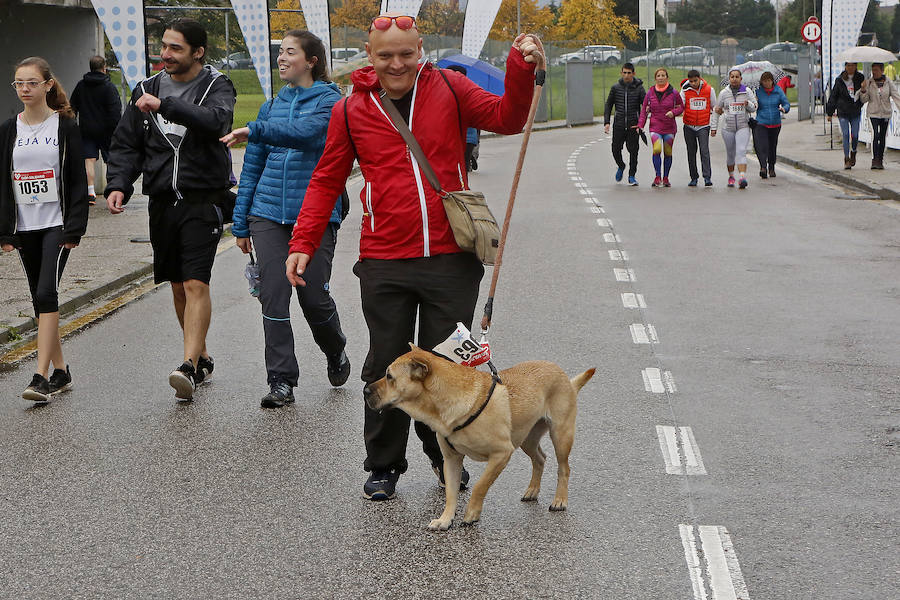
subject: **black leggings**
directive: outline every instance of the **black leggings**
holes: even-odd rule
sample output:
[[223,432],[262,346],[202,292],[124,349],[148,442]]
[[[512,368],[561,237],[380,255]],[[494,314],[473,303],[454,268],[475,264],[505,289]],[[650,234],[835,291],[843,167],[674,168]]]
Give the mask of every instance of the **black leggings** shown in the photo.
[[754,138],[755,142],[757,156],[761,170],[765,170],[767,166],[773,170],[776,163],[778,138],[782,127],[767,127],[761,124],[757,124],[755,128],[755,134]]
[[883,160],[886,143],[886,136],[890,119],[870,117],[873,132],[872,135],[872,150],[873,158],[879,160]]
[[70,251],[62,247],[62,226],[46,229],[20,232],[16,233],[21,242],[19,253],[28,282],[36,317],[43,313],[51,313],[59,311],[58,298],[58,286]]

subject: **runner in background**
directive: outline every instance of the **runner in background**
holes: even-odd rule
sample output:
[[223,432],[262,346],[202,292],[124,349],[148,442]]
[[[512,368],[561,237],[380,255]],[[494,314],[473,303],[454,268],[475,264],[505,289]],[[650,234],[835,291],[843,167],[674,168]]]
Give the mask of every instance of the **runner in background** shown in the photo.
[[768,177],[776,177],[775,166],[777,158],[777,148],[778,138],[781,130],[782,116],[790,111],[790,104],[782,86],[776,85],[772,72],[766,71],[760,77],[760,87],[756,93],[758,104],[754,137],[756,144],[756,152],[760,167],[759,175],[762,180]]
[[700,77],[699,71],[692,69],[687,74],[687,79],[683,84],[681,94],[685,109],[683,116],[683,129],[687,150],[688,165],[691,179],[688,185],[695,188],[698,184],[699,176],[696,161],[696,156],[699,148],[704,185],[708,187],[713,185],[711,177],[711,165],[709,147],[710,124],[713,107],[716,101],[716,94],[710,85]]
[[610,134],[610,119],[614,108],[615,116],[612,125],[613,136],[612,143],[612,153],[617,166],[615,178],[617,182],[621,181],[626,166],[622,156],[623,145],[627,147],[630,159],[628,181],[630,186],[637,186],[636,173],[638,164],[639,144],[639,132],[633,126],[637,124],[645,95],[642,79],[636,78],[633,63],[625,63],[622,67],[621,72],[622,76],[618,82],[612,86],[605,106],[604,123],[605,133]]
[[667,69],[660,68],[655,71],[655,84],[645,96],[638,123],[634,128],[642,129],[649,116],[651,140],[653,152],[652,158],[656,176],[652,184],[653,187],[671,187],[668,177],[673,160],[672,152],[677,129],[676,117],[684,112],[684,105],[681,97],[669,83]]
[[891,100],[893,99],[896,108],[900,111],[900,92],[897,85],[884,75],[884,63],[873,63],[871,67],[873,77],[863,82],[861,89],[860,100],[867,105],[867,114],[872,126],[872,161],[871,170],[884,170],[883,160],[886,144],[886,137],[892,113]]
[[[72,384],[70,369],[63,356],[59,331],[58,287],[70,250],[77,247],[86,229],[88,217],[88,197],[80,134],[65,93],[51,71],[50,65],[42,58],[30,56],[16,65],[13,85],[24,108],[21,113],[0,125],[0,164],[10,165],[12,169],[0,169],[0,246],[5,253],[18,249],[29,287],[38,324],[37,349],[37,369],[22,395],[24,399],[46,403],[53,394],[69,389]],[[55,368],[48,378],[51,362]]]
[[735,187],[734,168],[736,163],[740,176],[739,189],[745,189],[748,185],[746,178],[746,153],[751,137],[751,130],[749,124],[749,115],[756,111],[757,105],[756,95],[742,84],[742,74],[740,70],[734,69],[729,72],[729,84],[720,92],[711,122],[711,137],[715,137],[717,130],[721,128],[726,147],[726,161],[729,174],[728,187]]

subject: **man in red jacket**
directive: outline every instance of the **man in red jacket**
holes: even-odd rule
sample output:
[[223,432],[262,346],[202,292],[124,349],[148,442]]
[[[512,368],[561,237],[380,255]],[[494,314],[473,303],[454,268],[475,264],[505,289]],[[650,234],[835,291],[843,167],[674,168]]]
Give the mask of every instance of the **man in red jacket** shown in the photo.
[[[491,95],[457,72],[440,70],[429,63],[419,64],[424,48],[413,17],[389,12],[373,19],[366,48],[371,65],[352,73],[353,94],[334,105],[324,153],[313,174],[291,240],[286,274],[294,285],[304,285],[302,274],[322,237],[334,204],[357,157],[365,183],[361,195],[363,210],[359,260],[353,268],[360,281],[362,307],[369,331],[370,347],[360,376],[366,384],[382,378],[390,362],[409,350],[407,343],[414,340],[418,313],[418,346],[431,349],[448,337],[460,321],[471,327],[484,268],[474,254],[461,251],[455,241],[440,198],[430,185],[379,101],[380,90],[395,104],[422,148],[445,191],[467,189],[467,171],[464,162],[464,133],[468,126],[505,134],[519,134],[527,118],[534,86],[534,65],[543,48],[535,36],[518,35],[508,56],[504,96]],[[410,418],[397,408],[378,413],[365,406],[364,434],[367,456],[363,468],[371,473],[363,488],[365,497],[375,501],[393,498],[398,477],[407,469],[406,450]],[[443,482],[442,457],[434,432],[417,421],[414,427],[439,478]],[[469,478],[464,470],[463,483]]]

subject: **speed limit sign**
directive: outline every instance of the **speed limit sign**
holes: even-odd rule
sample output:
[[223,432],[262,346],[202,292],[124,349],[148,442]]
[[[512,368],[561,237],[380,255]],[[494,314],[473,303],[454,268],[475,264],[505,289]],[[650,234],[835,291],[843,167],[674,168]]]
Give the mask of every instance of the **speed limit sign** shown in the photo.
[[808,21],[803,26],[801,32],[802,37],[806,42],[813,43],[817,42],[821,38],[822,32],[821,25],[815,17],[810,17]]

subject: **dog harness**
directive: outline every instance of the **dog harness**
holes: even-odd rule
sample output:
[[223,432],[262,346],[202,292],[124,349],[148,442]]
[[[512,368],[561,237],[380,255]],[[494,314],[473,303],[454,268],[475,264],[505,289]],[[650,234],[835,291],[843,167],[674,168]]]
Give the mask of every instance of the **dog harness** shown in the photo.
[[486,398],[485,400],[478,410],[473,414],[463,423],[452,430],[456,432],[464,428],[470,424],[481,414],[488,404],[495,389],[498,383],[502,383],[498,375],[495,372],[492,376],[492,383]]

